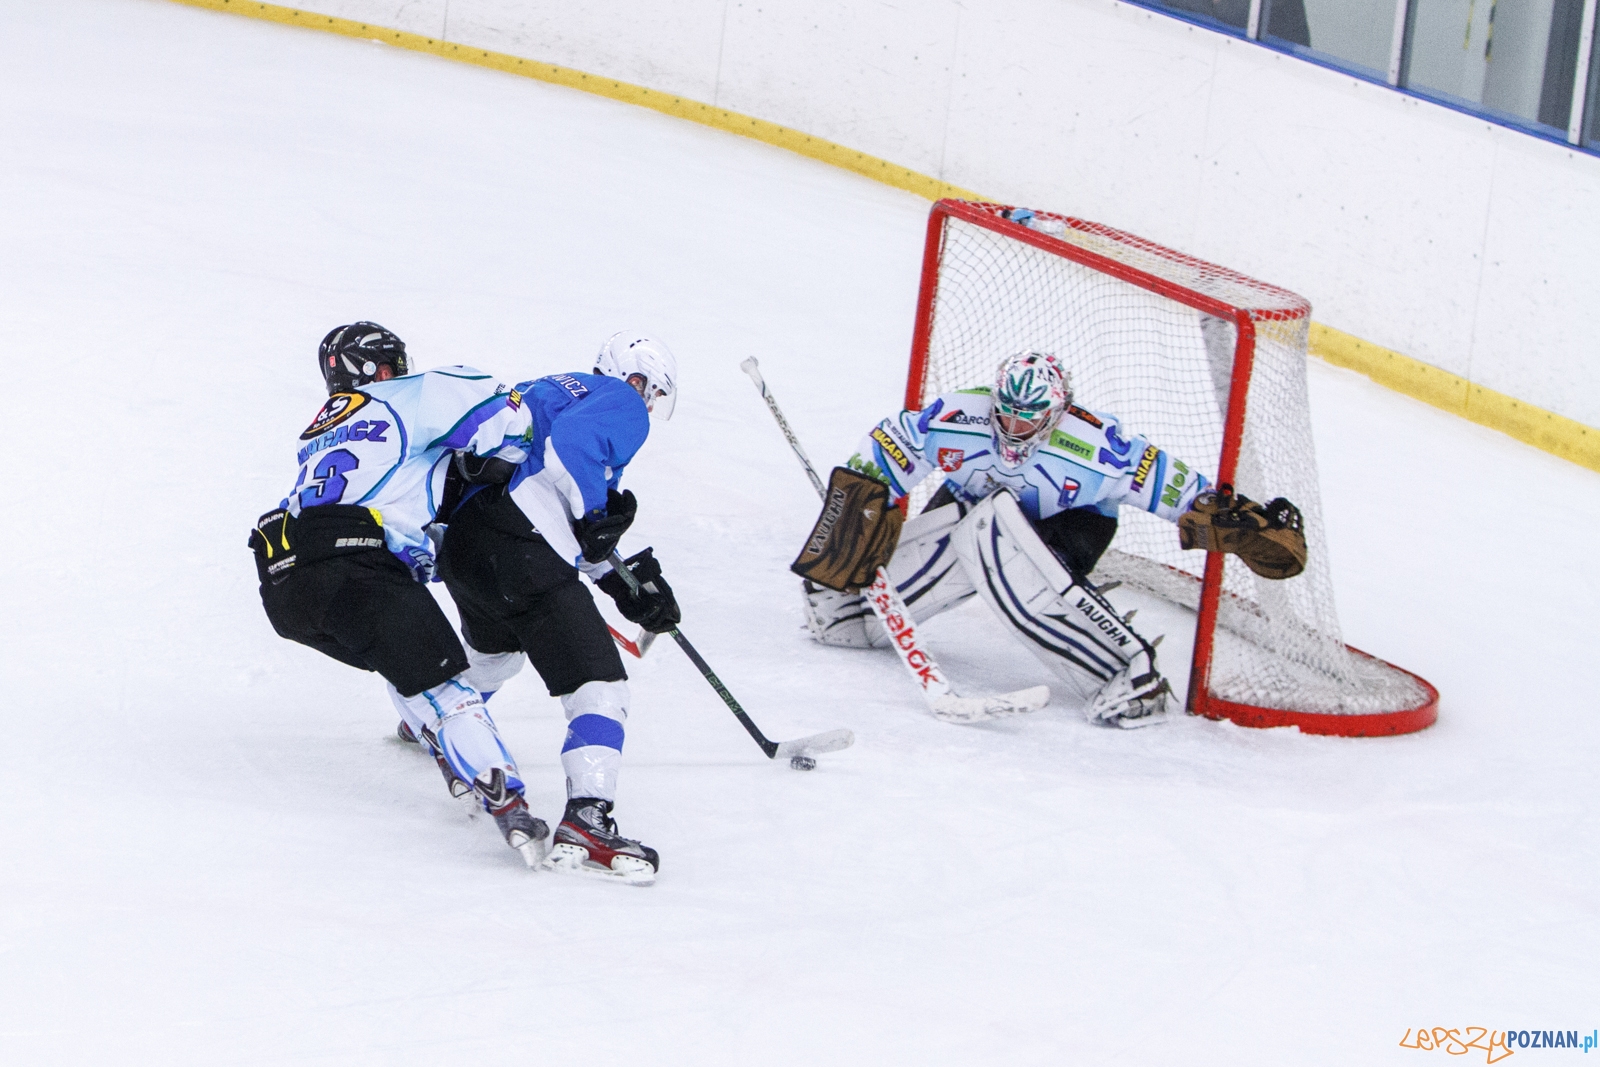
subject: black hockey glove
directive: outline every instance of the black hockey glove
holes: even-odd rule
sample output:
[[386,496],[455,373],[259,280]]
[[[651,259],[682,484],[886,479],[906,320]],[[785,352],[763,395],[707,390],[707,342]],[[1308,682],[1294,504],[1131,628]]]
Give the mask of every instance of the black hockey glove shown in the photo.
[[623,563],[641,586],[637,596],[631,591],[622,575],[613,569],[595,583],[614,600],[625,618],[652,633],[665,633],[675,628],[681,619],[681,613],[671,589],[662,576],[660,564],[653,556],[653,549],[646,548]]
[[606,509],[593,509],[574,524],[574,533],[581,547],[584,558],[591,563],[604,562],[615,549],[621,537],[633,521],[637,508],[636,498],[631,491],[608,490]]

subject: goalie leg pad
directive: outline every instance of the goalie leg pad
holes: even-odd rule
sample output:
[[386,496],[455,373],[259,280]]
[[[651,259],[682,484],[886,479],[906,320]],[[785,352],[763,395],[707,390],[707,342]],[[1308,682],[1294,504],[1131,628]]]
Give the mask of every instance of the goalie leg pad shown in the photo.
[[[970,598],[975,591],[951,544],[952,533],[961,519],[961,507],[953,503],[921,514],[904,524],[897,549],[886,569],[908,607],[915,623],[922,622]],[[822,643],[851,647],[885,647],[889,639],[865,598],[858,594],[837,592],[806,581],[803,586],[808,629]]]
[[1159,720],[1166,712],[1167,687],[1155,665],[1154,647],[1120,618],[1104,596],[1075,578],[1038,536],[1010,493],[1000,492],[981,502],[954,530],[953,546],[976,587],[977,594],[1088,707],[1091,719],[1121,725],[1142,725]]

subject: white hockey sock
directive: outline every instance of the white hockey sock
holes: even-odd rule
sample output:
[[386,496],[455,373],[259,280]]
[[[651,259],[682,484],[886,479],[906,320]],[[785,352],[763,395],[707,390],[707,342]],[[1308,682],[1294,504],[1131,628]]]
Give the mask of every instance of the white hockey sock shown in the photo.
[[593,797],[614,801],[630,693],[626,681],[590,681],[561,698],[569,725],[561,755],[569,797]]
[[463,675],[411,697],[402,697],[392,685],[388,687],[393,704],[420,739],[426,736],[424,728],[437,739],[439,750],[459,778],[471,784],[485,770],[497,768],[503,771],[510,789],[521,790],[523,785],[514,761],[504,746],[477,690],[467,683]]

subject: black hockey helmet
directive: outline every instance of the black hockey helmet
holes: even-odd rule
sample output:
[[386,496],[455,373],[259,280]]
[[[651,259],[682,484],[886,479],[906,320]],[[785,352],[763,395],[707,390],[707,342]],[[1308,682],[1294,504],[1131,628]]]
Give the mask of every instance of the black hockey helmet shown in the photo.
[[347,392],[375,380],[380,366],[390,366],[395,377],[409,374],[409,364],[404,342],[394,334],[376,323],[363,321],[334,328],[324,338],[319,347],[319,366],[329,394]]

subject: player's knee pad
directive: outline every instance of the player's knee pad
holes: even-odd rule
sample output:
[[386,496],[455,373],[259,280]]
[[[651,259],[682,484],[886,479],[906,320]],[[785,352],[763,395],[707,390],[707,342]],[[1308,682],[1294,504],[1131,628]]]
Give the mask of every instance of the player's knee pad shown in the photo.
[[626,722],[630,696],[627,681],[594,681],[586,682],[573,692],[562,696],[561,700],[566,718],[570,722],[583,715],[600,715],[621,722]]
[[462,675],[463,679],[483,694],[485,700],[519,672],[526,661],[526,655],[521,651],[498,653],[480,652],[467,642],[465,646],[470,665],[467,671]]
[[1041,540],[1010,494],[1002,492],[989,497],[970,512],[954,533],[953,544],[983,600],[1088,707],[1092,719],[1130,726],[1158,720],[1166,711],[1166,686],[1155,666],[1155,648],[1133,629],[1098,591],[1076,579]]
[[568,730],[563,744],[562,761],[567,780],[568,796],[591,796],[609,800],[614,799],[629,700],[628,687],[626,681],[590,681],[561,698],[568,723]]
[[[906,522],[888,572],[916,622],[922,622],[973,596],[974,588],[951,546],[951,534],[961,520],[961,507],[954,503],[924,513]],[[824,643],[852,647],[882,647],[888,644],[886,633],[862,595],[836,592],[805,581],[802,585],[808,627],[815,638]]]

